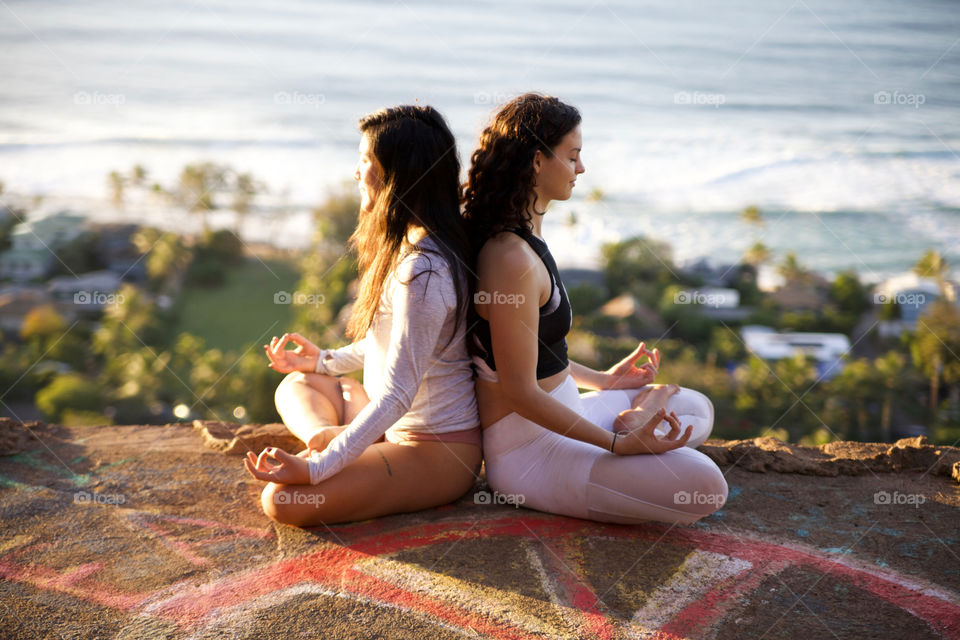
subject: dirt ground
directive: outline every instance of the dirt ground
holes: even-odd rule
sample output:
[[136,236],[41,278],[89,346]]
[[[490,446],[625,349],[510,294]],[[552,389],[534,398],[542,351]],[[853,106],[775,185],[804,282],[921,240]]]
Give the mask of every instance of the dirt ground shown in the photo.
[[839,443],[818,448],[795,447],[769,440],[726,442],[712,440],[700,448],[719,463],[727,475],[731,495],[722,510],[692,526],[600,524],[491,502],[484,479],[454,505],[348,525],[302,529],[271,523],[258,508],[261,483],[246,475],[239,456],[244,442],[285,444],[275,427],[246,429],[235,442],[229,425],[64,427],[0,421],[0,635],[4,638],[591,638],[960,638],[960,484],[960,450],[913,440],[894,445]]

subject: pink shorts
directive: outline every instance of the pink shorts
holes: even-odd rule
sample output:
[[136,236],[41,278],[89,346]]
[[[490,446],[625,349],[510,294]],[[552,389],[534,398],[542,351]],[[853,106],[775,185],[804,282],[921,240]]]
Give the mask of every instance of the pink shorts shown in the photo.
[[477,447],[482,446],[482,429],[478,426],[470,429],[441,433],[433,433],[413,431],[399,431],[391,428],[386,431],[385,436],[386,441],[396,444],[401,442],[426,441],[475,444]]

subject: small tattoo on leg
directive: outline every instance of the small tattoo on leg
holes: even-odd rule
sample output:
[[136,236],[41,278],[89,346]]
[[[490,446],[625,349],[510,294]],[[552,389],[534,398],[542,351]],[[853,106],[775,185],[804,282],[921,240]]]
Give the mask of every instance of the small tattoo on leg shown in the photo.
[[381,456],[386,466],[388,475],[392,477],[392,472],[388,461],[384,454],[382,452],[378,451],[378,452]]

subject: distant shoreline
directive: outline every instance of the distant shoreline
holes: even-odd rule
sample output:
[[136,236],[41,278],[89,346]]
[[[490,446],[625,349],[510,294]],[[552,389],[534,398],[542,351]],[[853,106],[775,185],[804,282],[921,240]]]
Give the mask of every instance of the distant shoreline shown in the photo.
[[[129,191],[124,207],[118,207],[105,197],[55,195],[42,196],[39,208],[71,210],[95,223],[126,223],[154,227],[183,234],[199,234],[203,228],[203,216],[176,205],[164,203],[144,188]],[[558,204],[545,220],[544,231],[560,269],[602,272],[600,249],[602,243],[628,239],[629,235],[619,235],[606,229],[603,220],[577,214],[578,224],[570,225],[567,218],[585,204],[582,199]],[[285,202],[276,196],[267,193],[244,219],[240,237],[246,244],[286,251],[301,251],[309,248],[314,229],[313,210],[317,205]],[[797,252],[797,258],[809,270],[831,281],[841,271],[853,271],[861,282],[871,285],[907,271],[921,255],[910,256],[902,269],[883,271],[856,268],[838,269],[822,269],[808,263],[810,256]],[[229,208],[218,208],[206,213],[210,229],[235,229],[237,215]],[[679,267],[686,268],[703,261],[714,267],[744,263],[741,257],[721,261],[708,252],[674,260]],[[36,209],[34,203],[35,197],[13,192],[0,195],[0,203],[23,208],[29,212]],[[766,273],[772,273],[781,256],[773,255],[771,262],[760,268]],[[673,245],[669,234],[654,239]],[[947,260],[956,265],[949,255]],[[636,235],[643,235],[639,229]]]

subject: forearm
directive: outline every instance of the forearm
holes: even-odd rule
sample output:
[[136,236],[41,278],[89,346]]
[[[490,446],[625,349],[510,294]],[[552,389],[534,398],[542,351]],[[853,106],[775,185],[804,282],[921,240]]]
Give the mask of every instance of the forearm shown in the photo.
[[565,405],[538,387],[536,390],[510,401],[513,409],[519,415],[556,433],[609,450],[611,445],[612,433],[593,423]]
[[605,388],[603,382],[607,374],[595,370],[569,359],[570,373],[578,387],[593,390],[600,390]]
[[342,428],[323,450],[311,455],[309,462],[310,484],[316,484],[340,472],[346,466],[355,460],[371,445],[376,442],[409,408],[393,396],[388,394],[369,403],[354,419],[350,424]]
[[366,338],[337,349],[322,349],[318,355],[318,360],[313,371],[319,373],[334,376],[342,375],[362,368],[364,363],[364,354],[366,346]]

